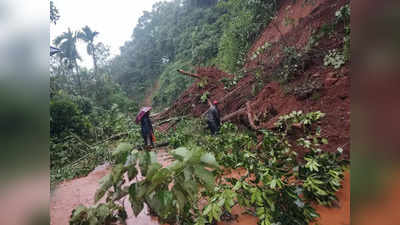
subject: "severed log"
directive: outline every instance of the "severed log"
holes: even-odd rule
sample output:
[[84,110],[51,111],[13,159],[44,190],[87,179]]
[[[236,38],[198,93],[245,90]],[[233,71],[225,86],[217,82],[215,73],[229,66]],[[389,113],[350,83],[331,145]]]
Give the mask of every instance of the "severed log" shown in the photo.
[[192,73],[184,71],[180,69],[178,69],[177,72],[181,73],[183,75],[189,76],[197,79],[201,79],[201,76],[197,74]]
[[246,108],[242,108],[232,113],[227,115],[224,117],[223,117],[221,121],[224,122],[228,120],[237,116],[242,115],[246,113]]
[[247,114],[250,126],[255,130],[259,130],[259,126],[258,128],[254,123],[254,121],[253,116],[251,111],[250,102],[247,102],[246,104]]
[[178,117],[170,118],[166,120],[164,120],[156,124],[155,126],[159,126],[163,124],[168,123],[172,121],[176,121],[178,122],[183,119],[187,117],[185,116],[180,116],[182,117]]

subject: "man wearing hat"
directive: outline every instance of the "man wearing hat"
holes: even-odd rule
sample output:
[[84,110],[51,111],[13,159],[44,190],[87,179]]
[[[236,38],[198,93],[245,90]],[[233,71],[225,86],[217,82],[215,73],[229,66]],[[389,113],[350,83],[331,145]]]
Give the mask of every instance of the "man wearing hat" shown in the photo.
[[154,143],[153,140],[154,136],[152,124],[150,118],[150,110],[153,108],[149,107],[143,107],[140,111],[136,118],[136,123],[141,124],[141,133],[144,140],[145,146],[146,148],[153,147],[154,147]]
[[210,107],[207,112],[206,115],[208,127],[210,130],[212,135],[214,135],[219,131],[220,127],[220,115],[219,111],[217,107],[218,101],[214,100],[211,104],[211,101],[208,100],[209,105]]

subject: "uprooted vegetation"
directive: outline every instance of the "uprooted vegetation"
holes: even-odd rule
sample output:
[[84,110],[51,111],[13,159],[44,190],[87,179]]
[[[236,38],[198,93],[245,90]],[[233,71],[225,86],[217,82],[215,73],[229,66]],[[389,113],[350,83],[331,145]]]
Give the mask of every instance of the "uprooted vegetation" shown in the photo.
[[[190,114],[196,116],[200,116],[208,109],[201,99],[206,92],[207,98],[218,100],[223,117],[222,121],[229,121],[254,130],[265,129],[272,129],[279,117],[294,110],[319,110],[328,112],[324,127],[332,127],[336,129],[328,129],[327,138],[335,141],[333,145],[328,146],[328,151],[334,151],[339,145],[346,145],[345,154],[349,154],[349,109],[350,101],[349,96],[350,78],[349,74],[350,46],[350,9],[348,1],[334,1],[328,0],[318,2],[302,4],[302,0],[292,4],[291,1],[284,1],[274,20],[270,22],[266,29],[249,50],[244,67],[233,74],[228,74],[214,67],[197,68],[197,81],[183,93],[177,101],[167,110],[158,115],[155,119],[165,119],[171,117]],[[285,25],[284,21],[287,16],[294,18],[295,23],[291,25]]]
[[[341,187],[341,182],[348,163],[342,155],[343,149],[339,147],[335,153],[329,153],[323,150],[328,141],[321,136],[321,129],[318,125],[319,121],[324,119],[324,113],[318,112],[305,113],[295,111],[278,119],[275,131],[262,130],[262,140],[258,142],[257,135],[253,132],[242,130],[230,123],[225,123],[218,136],[211,136],[204,131],[204,124],[198,119],[189,119],[179,122],[175,132],[167,138],[173,147],[169,152],[173,159],[172,163],[165,165],[158,162],[154,152],[135,150],[131,144],[121,142],[113,154],[113,170],[101,180],[101,185],[95,196],[96,203],[105,196],[105,202],[91,207],[80,206],[73,211],[70,224],[110,224],[118,220],[123,221],[128,217],[122,202],[129,198],[133,211],[136,216],[141,212],[146,204],[152,214],[157,216],[161,222],[172,224],[214,224],[222,219],[226,219],[234,206],[238,205],[259,219],[259,224],[307,224],[319,217],[312,204],[332,206],[338,203],[335,194]],[[243,176],[232,175],[237,170],[245,171]]]

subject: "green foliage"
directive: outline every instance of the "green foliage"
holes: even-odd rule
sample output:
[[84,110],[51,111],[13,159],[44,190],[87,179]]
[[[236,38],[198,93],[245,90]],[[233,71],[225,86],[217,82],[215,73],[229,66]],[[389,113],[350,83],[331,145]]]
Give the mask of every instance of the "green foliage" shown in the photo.
[[192,81],[194,80],[177,74],[176,69],[193,68],[189,65],[209,65],[217,55],[219,38],[221,35],[220,23],[217,19],[226,12],[214,7],[215,4],[209,4],[205,7],[205,3],[197,4],[193,4],[188,1],[172,1],[168,2],[162,2],[154,4],[152,12],[145,12],[141,18],[132,35],[132,40],[127,42],[121,49],[121,55],[116,57],[113,61],[112,68],[113,78],[118,81],[131,98],[139,102],[143,101],[146,90],[158,79],[160,79],[160,88],[154,98],[154,106],[159,109],[172,103]]
[[[206,222],[219,221],[223,211],[230,211],[233,206],[237,204],[249,209],[255,208],[254,214],[258,216],[261,224],[307,224],[319,216],[311,206],[311,202],[331,206],[337,201],[335,194],[341,187],[340,183],[343,178],[344,167],[349,163],[341,158],[341,152],[331,153],[320,151],[327,142],[321,135],[321,129],[312,125],[323,119],[325,114],[320,112],[304,113],[300,111],[295,111],[287,115],[281,116],[275,124],[277,128],[277,132],[264,131],[264,138],[258,152],[254,151],[256,144],[254,135],[244,133],[230,123],[224,123],[219,136],[196,135],[192,139],[179,144],[187,146],[200,146],[207,151],[213,152],[218,162],[226,168],[244,168],[249,172],[239,179],[229,178],[222,178],[219,182],[219,188],[211,192],[202,192],[202,195],[208,199],[208,203],[196,218],[196,224],[205,224]],[[303,149],[307,152],[303,158],[298,161],[296,152],[292,151],[294,147]],[[293,135],[297,133],[293,129],[300,128],[303,132],[294,144],[291,140]],[[195,129],[187,128],[185,132],[200,133]],[[184,133],[179,136],[184,137]]]
[[219,187],[215,189],[215,193],[204,208],[201,216],[197,219],[197,223],[195,224],[205,224],[205,217],[207,218],[209,223],[210,223],[214,220],[216,221],[220,221],[220,219],[224,210],[228,211],[230,213],[232,208],[235,204],[235,201],[237,197],[237,193],[231,189],[227,189]]
[[231,79],[225,77],[220,80],[224,85],[224,89],[229,90],[230,90],[236,86],[237,84],[245,75],[244,73],[240,73],[240,72],[238,73]]
[[168,138],[170,145],[174,148],[176,148],[184,146],[189,146],[196,138],[197,137],[199,138],[205,134],[204,130],[205,124],[200,120],[190,119],[185,119],[181,121],[176,125],[176,131]]
[[160,110],[166,107],[170,106],[170,104],[176,100],[184,90],[186,90],[189,85],[193,82],[193,78],[187,76],[183,76],[177,73],[177,69],[182,69],[187,71],[191,71],[191,67],[189,66],[187,62],[178,60],[176,62],[168,64],[161,75],[159,80],[160,84],[160,88],[155,92],[153,100],[153,104],[156,110]]
[[[157,162],[157,158],[155,154],[150,152],[139,152],[136,150],[129,152],[124,163],[113,166],[112,172],[102,179],[100,188],[96,192],[96,202],[106,195],[106,205],[114,206],[107,211],[106,216],[112,215],[121,220],[125,219],[118,216],[117,211],[121,211],[120,205],[114,202],[129,194],[133,211],[136,216],[143,210],[145,204],[158,216],[162,222],[173,223],[177,221],[182,223],[186,221],[188,225],[192,219],[192,212],[188,210],[199,200],[198,196],[198,192],[202,186],[211,192],[214,188],[215,177],[212,172],[204,168],[209,168],[218,169],[219,166],[212,154],[204,152],[199,149],[178,148],[170,152],[176,161],[166,167],[162,168],[161,164]],[[93,213],[89,216],[82,218],[82,211],[94,209],[98,210],[100,206],[104,207],[101,203],[97,208],[85,208],[79,207],[73,212],[71,222],[84,222],[89,219],[102,221],[106,218],[103,214]],[[112,155],[118,160],[125,157],[128,144],[121,143],[117,151]],[[128,179],[133,182],[127,188],[123,188],[123,174],[127,172],[129,176],[132,168],[134,172]],[[138,162],[141,173],[145,178],[140,181],[135,178],[139,172],[135,169]],[[169,190],[168,186],[172,186]]]
[[187,87],[193,83],[193,79],[178,74],[175,69],[183,69],[190,70],[197,66],[217,66],[230,72],[238,70],[244,62],[247,51],[263,27],[267,25],[276,10],[276,1],[240,1],[236,0],[222,1],[213,1],[209,5],[207,1],[175,1],[156,3],[151,12],[144,12],[132,34],[132,40],[128,41],[121,49],[121,54],[113,59],[111,69],[114,80],[118,82],[129,97],[137,102],[142,102],[148,89],[159,79],[160,86],[153,98],[153,106],[158,110],[172,104]]
[[274,15],[276,8],[276,1],[249,1],[231,0],[229,1],[219,1],[218,6],[228,11],[228,13],[221,18],[224,25],[224,31],[219,44],[218,61],[222,69],[226,70],[233,73],[239,70],[244,64],[247,52],[253,42],[262,28],[266,26]]
[[[58,182],[63,180],[86,175],[96,167],[110,159],[108,148],[109,140],[112,141],[109,137],[120,133],[127,132],[127,136],[131,141],[136,141],[141,138],[138,130],[138,126],[134,124],[128,116],[120,112],[118,105],[114,104],[109,111],[98,107],[90,98],[79,96],[55,95],[50,102],[50,125],[51,129],[50,146],[51,173],[50,177],[52,186]],[[106,139],[108,141],[100,141]]]
[[269,42],[265,42],[263,45],[256,49],[254,53],[253,54],[250,59],[252,60],[256,59],[259,55],[263,54],[267,49],[271,47],[271,44]]
[[[301,110],[279,117],[274,131],[262,131],[264,135],[262,142],[257,145],[257,136],[239,129],[231,123],[224,123],[218,136],[206,135],[204,123],[200,120],[186,119],[178,123],[176,131],[168,138],[174,149],[169,154],[175,159],[169,166],[162,167],[154,153],[131,150],[131,144],[121,143],[113,154],[114,164],[111,174],[104,177],[96,194],[96,201],[106,196],[106,204],[113,204],[128,194],[135,216],[143,210],[145,204],[160,218],[161,222],[181,224],[206,224],[222,220],[225,213],[229,213],[234,206],[238,204],[259,218],[260,224],[307,224],[318,217],[311,203],[333,206],[337,201],[335,194],[341,187],[344,171],[349,162],[341,156],[343,149],[339,148],[336,153],[332,153],[321,151],[329,141],[321,136],[321,129],[316,125],[323,119],[325,114],[320,112],[303,113]],[[237,179],[223,176],[220,166],[227,170],[238,168],[245,169],[246,173]],[[123,176],[127,172],[130,183],[129,187],[123,187]],[[207,199],[207,204],[200,210],[198,206],[199,199]],[[294,149],[301,149],[306,153],[299,159]],[[137,163],[145,179],[134,179],[139,174]],[[113,215],[117,215],[117,209],[112,209]]]
[[316,30],[313,31],[311,36],[305,48],[305,52],[309,52],[315,47],[319,45],[319,41],[323,38],[327,36],[332,36],[334,32],[334,24],[323,24],[321,27]]
[[[108,225],[115,224],[118,218],[124,218],[123,220],[127,219],[127,214],[124,208],[118,205],[111,203],[106,204],[102,203],[95,207],[86,207],[82,205],[79,206],[73,210],[69,223],[72,225],[95,225],[99,224]],[[117,215],[112,214],[116,210]]]
[[343,38],[343,49],[342,51],[335,49],[331,50],[325,55],[324,60],[324,65],[327,66],[332,66],[336,69],[338,69],[342,67],[350,58],[350,13],[351,15],[349,3],[348,5],[343,6],[337,11],[335,13],[336,19],[332,26],[335,26],[343,22],[345,31],[345,35]]
[[209,92],[207,91],[205,91],[200,98],[201,102],[203,103],[207,102],[209,94]]
[[88,131],[89,131],[90,125],[88,121],[81,113],[77,105],[73,101],[66,98],[56,99],[50,102],[50,132],[51,136],[62,136],[69,133],[67,132],[72,132],[76,133],[80,135],[87,135]]
[[328,53],[324,58],[324,66],[332,66],[336,69],[338,69],[343,66],[346,62],[346,57],[340,52],[335,49],[331,50],[330,49]]
[[89,173],[97,166],[106,162],[110,160],[110,154],[106,144],[98,146],[94,148],[90,148],[81,142],[80,142],[75,139],[71,138],[69,139],[65,139],[65,142],[59,143],[55,143],[52,139],[50,142],[50,157],[51,161],[50,172],[50,178],[51,186],[53,189],[55,184],[66,179],[72,179],[76,177],[86,176]]
[[339,10],[335,12],[336,19],[336,23],[338,23],[342,22],[346,24],[348,24],[350,21],[351,11],[350,6],[351,5],[347,4],[343,6],[339,9]]
[[87,43],[87,52],[89,56],[92,56],[94,67],[95,75],[97,72],[97,61],[96,50],[96,46],[94,43],[94,41],[95,37],[99,35],[99,32],[95,31],[92,31],[89,26],[86,26],[82,28],[82,31],[78,32],[78,33],[77,37]]
[[294,47],[284,47],[283,52],[284,54],[279,66],[274,75],[279,82],[285,83],[293,79],[295,75],[303,70],[305,65],[304,53],[298,50]]
[[[68,31],[63,33],[59,36],[53,41],[55,45],[61,49],[62,53],[58,54],[62,63],[66,66],[68,70],[72,72],[73,68],[77,69],[76,70],[76,74],[77,80],[80,86],[80,77],[78,73],[78,69],[77,60],[81,60],[81,58],[77,50],[76,43],[77,45],[78,36],[77,38],[78,33],[74,32],[69,29],[68,30]],[[80,91],[82,91],[81,86],[80,87]]]
[[335,14],[336,15],[337,23],[343,22],[345,27],[345,35],[343,39],[343,51],[344,59],[346,62],[351,59],[350,58],[351,51],[350,44],[350,29],[351,31],[350,24],[350,15],[351,13],[349,4],[347,4],[339,9]]

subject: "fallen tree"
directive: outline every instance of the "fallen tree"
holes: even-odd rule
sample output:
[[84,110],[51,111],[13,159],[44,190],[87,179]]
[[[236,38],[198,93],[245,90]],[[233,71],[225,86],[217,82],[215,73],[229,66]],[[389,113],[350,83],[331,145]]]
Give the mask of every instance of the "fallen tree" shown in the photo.
[[189,76],[197,79],[201,79],[202,77],[200,75],[184,71],[180,69],[179,69],[176,71],[183,75]]

